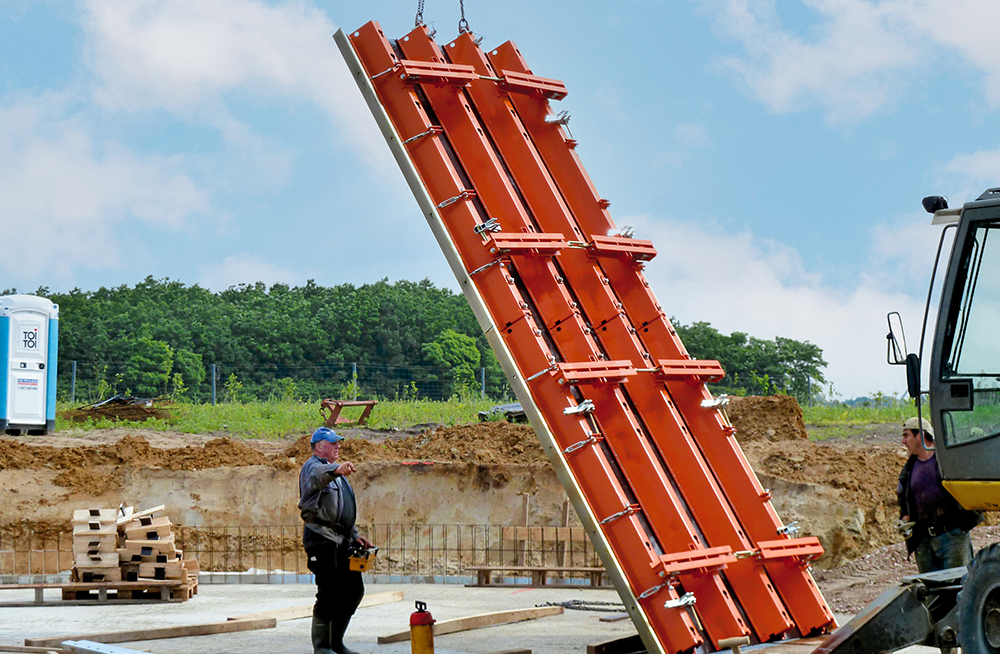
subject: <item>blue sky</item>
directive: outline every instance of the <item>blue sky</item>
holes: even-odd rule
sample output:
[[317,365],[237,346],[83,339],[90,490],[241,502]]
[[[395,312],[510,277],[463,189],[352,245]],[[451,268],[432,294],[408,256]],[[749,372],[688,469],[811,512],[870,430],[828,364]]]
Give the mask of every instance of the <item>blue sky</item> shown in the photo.
[[[823,348],[834,391],[842,397],[904,390],[902,370],[885,365],[885,313],[900,310],[915,342],[938,232],[919,205],[923,195],[943,194],[957,205],[1000,183],[1000,43],[990,31],[1000,18],[1000,4],[987,0],[657,0],[548,2],[466,0],[466,19],[486,48],[514,39],[536,74],[565,81],[570,94],[554,108],[569,111],[579,154],[619,225],[631,224],[660,251],[646,272],[663,307],[681,322],[707,321],[722,331],[807,340]],[[417,2],[264,2],[247,0],[60,2],[0,0],[0,216],[8,254],[0,260],[0,288],[71,290],[135,284],[150,274],[219,290],[238,283],[336,284],[424,278],[455,289],[455,282],[341,59],[331,35],[377,19],[392,39],[412,29]],[[442,44],[456,37],[460,3],[427,0],[423,15]]]

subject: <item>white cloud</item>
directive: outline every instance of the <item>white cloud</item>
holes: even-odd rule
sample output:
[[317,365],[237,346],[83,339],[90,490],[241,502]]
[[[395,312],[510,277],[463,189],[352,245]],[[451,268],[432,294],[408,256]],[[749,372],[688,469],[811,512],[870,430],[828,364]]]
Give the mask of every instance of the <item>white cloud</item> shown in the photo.
[[811,25],[784,25],[775,0],[699,0],[717,19],[720,26],[730,36],[742,42],[747,54],[723,59],[720,65],[733,72],[748,86],[749,92],[773,111],[783,113],[821,107],[832,122],[856,122],[892,104],[920,70],[942,53],[957,53],[960,59],[985,74],[985,94],[994,107],[1000,105],[1000,43],[991,30],[1000,18],[1000,4],[989,0],[802,0],[804,7],[816,17]]
[[375,161],[388,161],[382,141],[331,36],[337,30],[322,11],[298,1],[274,5],[252,0],[216,0],[208,3],[195,0],[93,0],[87,4],[88,59],[101,81],[96,98],[108,108],[129,110],[164,109],[176,115],[218,123],[225,136],[241,143],[249,138],[245,130],[233,130],[229,94],[250,95],[258,100],[300,98],[319,105],[350,142]]
[[59,279],[68,280],[76,267],[103,269],[116,267],[135,254],[122,252],[118,232],[130,218],[175,230],[186,226],[191,216],[211,213],[206,193],[181,172],[181,157],[141,157],[114,141],[94,143],[85,122],[64,115],[69,98],[51,95],[40,98],[23,99],[0,108],[0,197],[4,198],[0,221],[0,228],[20,257],[4,257],[0,265],[16,280],[27,267],[43,267]]
[[301,274],[269,263],[261,256],[250,253],[227,256],[223,261],[217,264],[204,264],[199,267],[200,275],[198,285],[217,292],[238,284],[252,284],[258,282],[262,282],[269,286],[279,282],[291,285],[305,282],[301,279]]
[[[659,253],[647,267],[646,275],[665,311],[685,324],[705,320],[724,333],[741,331],[766,340],[780,336],[813,343],[821,347],[828,365],[825,376],[844,397],[854,397],[875,391],[898,392],[906,387],[902,372],[885,364],[886,313],[899,310],[910,330],[918,330],[923,305],[908,294],[885,289],[877,280],[891,271],[896,258],[879,254],[880,245],[873,248],[872,273],[847,291],[826,287],[819,276],[809,273],[797,251],[785,245],[758,239],[748,232],[727,232],[723,226],[680,222],[676,220],[641,216],[621,221],[636,225],[636,237],[653,239]],[[914,257],[924,263],[927,276],[934,251],[923,242]],[[881,238],[891,240],[887,227]]]

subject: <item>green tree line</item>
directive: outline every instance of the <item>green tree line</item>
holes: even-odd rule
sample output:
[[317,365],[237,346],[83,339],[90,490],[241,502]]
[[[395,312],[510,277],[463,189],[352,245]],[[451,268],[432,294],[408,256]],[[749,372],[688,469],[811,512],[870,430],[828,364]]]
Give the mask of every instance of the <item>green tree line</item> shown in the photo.
[[[71,362],[78,361],[77,399],[91,399],[128,391],[142,397],[173,393],[200,402],[208,397],[210,364],[218,365],[218,390],[225,397],[328,397],[355,393],[360,397],[443,399],[479,387],[481,369],[485,369],[486,389],[496,399],[511,396],[504,375],[464,296],[422,280],[321,287],[311,280],[302,286],[242,284],[217,292],[171,280],[148,277],[137,285],[54,293],[43,287],[36,292],[60,305],[59,365],[60,395],[68,394]],[[686,326],[673,322],[693,358],[720,360],[728,375],[715,391],[748,394],[791,393],[801,398],[822,383],[823,353],[817,346],[784,338],[765,341],[737,332],[725,336],[703,321]],[[352,363],[365,373],[353,379]]]

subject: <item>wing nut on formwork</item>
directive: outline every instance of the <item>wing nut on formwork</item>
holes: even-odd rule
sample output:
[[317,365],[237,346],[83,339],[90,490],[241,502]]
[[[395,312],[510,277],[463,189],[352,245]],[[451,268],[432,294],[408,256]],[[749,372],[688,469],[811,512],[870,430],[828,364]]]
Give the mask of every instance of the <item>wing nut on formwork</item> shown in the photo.
[[597,408],[592,399],[587,399],[575,406],[568,407],[563,410],[564,415],[572,415],[580,413],[587,414],[593,413]]
[[498,218],[493,217],[473,228],[474,233],[478,235],[487,232],[495,233],[501,231],[501,227]]
[[580,449],[585,446],[592,443],[596,443],[604,439],[601,434],[592,434],[588,437],[569,446],[563,450],[563,454],[568,454]]
[[682,596],[675,599],[667,600],[664,604],[664,608],[669,609],[681,608],[694,605],[696,602],[696,596],[691,592],[687,592]]
[[786,535],[792,537],[799,533],[801,529],[799,525],[798,521],[794,521],[786,525],[781,527],[776,530],[779,535]]
[[700,404],[701,407],[706,408],[720,408],[727,407],[730,401],[728,395],[724,394],[715,398],[703,400]]
[[557,124],[567,126],[570,120],[570,116],[569,111],[563,110],[555,114],[550,114],[545,117],[544,122],[548,124]]
[[631,504],[620,511],[607,517],[600,521],[600,524],[607,524],[619,518],[639,512],[642,508],[637,505]]

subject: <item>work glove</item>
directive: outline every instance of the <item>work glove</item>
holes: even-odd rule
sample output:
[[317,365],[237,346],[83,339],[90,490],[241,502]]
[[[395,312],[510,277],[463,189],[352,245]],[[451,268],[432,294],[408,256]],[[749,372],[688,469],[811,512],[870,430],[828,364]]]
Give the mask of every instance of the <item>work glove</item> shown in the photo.
[[914,527],[916,523],[911,521],[912,522],[904,522],[900,519],[897,523],[897,532],[906,539],[908,539],[912,536]]

